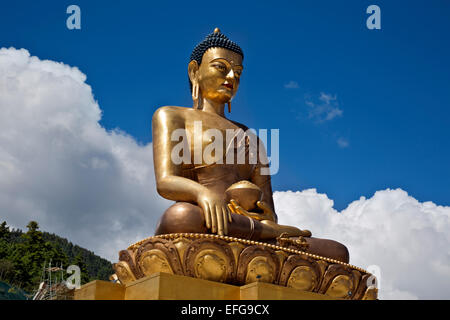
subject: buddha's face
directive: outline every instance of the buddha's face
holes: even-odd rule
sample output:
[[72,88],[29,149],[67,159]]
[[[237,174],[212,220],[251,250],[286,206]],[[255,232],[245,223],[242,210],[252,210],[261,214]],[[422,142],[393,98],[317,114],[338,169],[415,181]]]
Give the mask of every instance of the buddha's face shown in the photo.
[[195,74],[195,78],[198,83],[202,97],[219,103],[227,103],[236,93],[238,89],[241,75],[243,69],[242,62],[242,56],[230,50],[217,47],[208,49],[203,55],[201,64]]

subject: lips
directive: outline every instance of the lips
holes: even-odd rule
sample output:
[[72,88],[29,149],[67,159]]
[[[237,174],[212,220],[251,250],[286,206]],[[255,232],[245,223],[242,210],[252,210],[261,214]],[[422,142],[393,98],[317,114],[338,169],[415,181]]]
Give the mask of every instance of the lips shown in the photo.
[[232,90],[233,89],[233,85],[231,84],[230,84],[226,83],[228,84],[224,84],[222,85]]

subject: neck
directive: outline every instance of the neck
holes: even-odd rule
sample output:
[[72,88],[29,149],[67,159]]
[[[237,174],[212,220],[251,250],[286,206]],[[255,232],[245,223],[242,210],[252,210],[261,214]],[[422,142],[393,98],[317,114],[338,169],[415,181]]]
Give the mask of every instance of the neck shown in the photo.
[[205,99],[202,99],[202,110],[206,112],[209,112],[214,113],[223,117],[225,117],[224,110],[225,105],[224,103],[220,103]]

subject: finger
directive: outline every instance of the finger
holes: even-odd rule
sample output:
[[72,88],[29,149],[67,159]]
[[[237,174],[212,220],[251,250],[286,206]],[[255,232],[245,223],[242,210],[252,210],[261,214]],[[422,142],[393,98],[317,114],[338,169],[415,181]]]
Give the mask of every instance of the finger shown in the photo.
[[247,211],[240,206],[238,204],[235,208],[237,213],[242,215],[246,215],[247,213]]
[[[227,206],[228,206],[229,211],[233,212],[231,213],[236,213],[232,204],[228,204]],[[231,215],[230,213],[230,217],[231,219]]]
[[267,206],[265,202],[261,201],[258,201],[257,204],[258,207],[262,209],[263,209],[264,212],[269,211],[271,211],[271,209]]
[[204,212],[205,219],[206,223],[206,227],[209,229],[211,229],[211,214],[208,203],[205,200],[204,202],[203,200],[202,205]]
[[215,207],[214,205],[210,205],[211,219],[211,230],[213,233],[217,233],[217,219]]
[[240,205],[233,199],[231,199],[230,202],[234,208]]
[[227,210],[228,218],[230,223],[232,223],[232,218],[231,211],[229,210]]
[[222,209],[223,220],[224,228],[224,235],[227,235],[228,233],[228,210],[226,206],[223,206]]
[[233,206],[235,213],[241,214],[245,214],[246,213],[246,209],[245,211],[234,199],[231,199],[230,201]]
[[218,228],[218,234],[220,235],[224,235],[224,222],[222,210],[221,206],[216,205],[215,208],[217,218]]
[[258,201],[257,204],[258,207],[263,210],[265,218],[270,220],[274,220],[274,215],[273,217],[274,212],[273,211],[266,203],[262,201]]

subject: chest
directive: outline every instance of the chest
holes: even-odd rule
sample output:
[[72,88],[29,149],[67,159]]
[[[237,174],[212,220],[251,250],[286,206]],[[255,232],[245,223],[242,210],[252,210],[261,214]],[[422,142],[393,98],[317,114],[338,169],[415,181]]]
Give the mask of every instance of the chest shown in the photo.
[[215,163],[224,164],[257,164],[257,159],[258,141],[256,135],[251,131],[245,131],[241,128],[227,121],[222,121],[208,122],[196,120],[197,121],[190,121],[186,123],[186,134],[192,160],[195,165],[202,165]]

